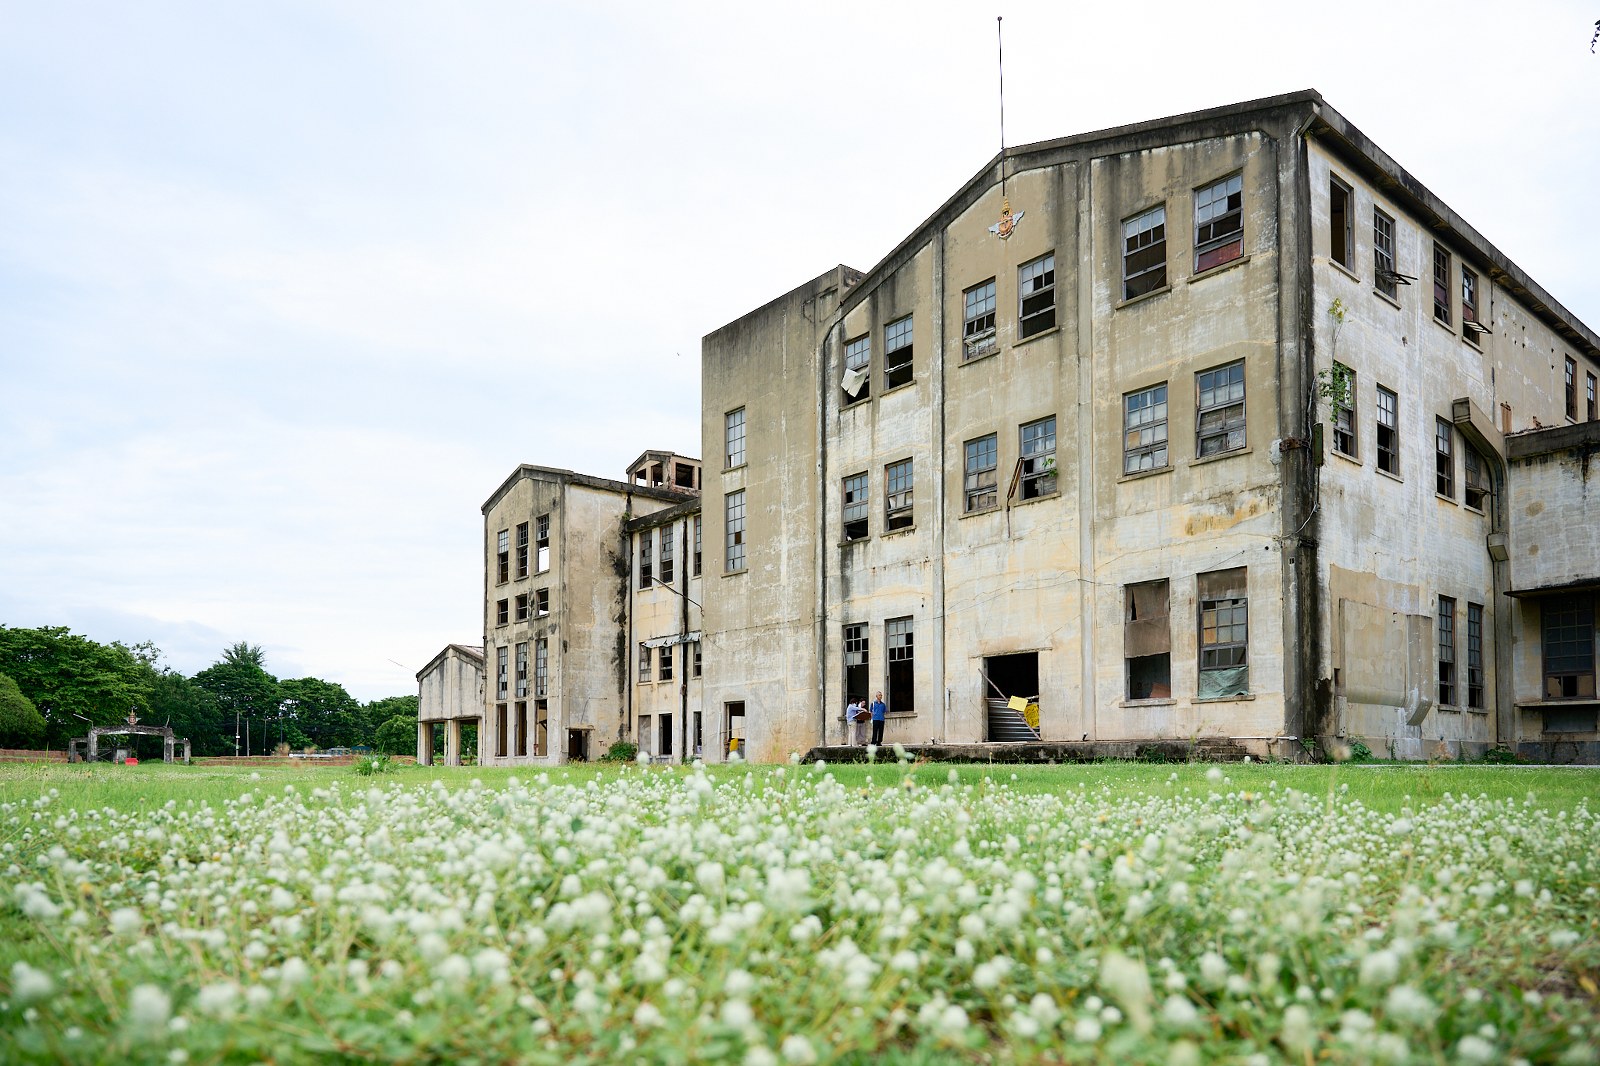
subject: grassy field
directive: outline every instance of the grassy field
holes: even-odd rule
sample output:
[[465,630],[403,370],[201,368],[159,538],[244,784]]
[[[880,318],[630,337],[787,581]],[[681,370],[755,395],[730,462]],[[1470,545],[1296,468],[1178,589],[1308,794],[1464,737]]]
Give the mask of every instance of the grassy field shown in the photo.
[[547,771],[408,767],[364,778],[348,767],[29,766],[0,764],[0,1062],[739,1062],[757,1066],[827,1062],[1250,1063],[1594,1063],[1600,1052],[1600,771],[1518,767],[1224,765],[571,767]]
[[[1379,811],[1396,811],[1409,804],[1429,805],[1448,795],[1524,801],[1531,796],[1537,805],[1554,810],[1573,810],[1580,802],[1600,800],[1600,767],[1527,767],[1448,763],[1308,765],[1250,763],[1222,765],[1223,774],[1241,789],[1261,792],[1272,782],[1316,796],[1343,790],[1348,797]],[[358,781],[350,766],[274,765],[255,770],[234,765],[214,767],[144,763],[134,766],[0,763],[0,803],[32,800],[54,788],[60,805],[74,808],[109,807],[124,811],[150,810],[169,801],[221,804],[248,791],[279,790],[286,784],[309,790],[336,781]],[[1057,793],[1073,789],[1175,793],[1187,788],[1208,787],[1209,766],[1118,763],[1047,766],[989,766],[922,763],[909,768],[913,780],[923,784],[944,783],[953,768],[960,783],[1004,782],[1021,793]],[[374,781],[462,788],[476,781],[491,789],[541,773],[554,783],[577,783],[642,772],[632,765],[590,764],[543,769],[401,765]],[[850,787],[899,782],[908,771],[891,761],[873,766],[854,764],[827,767],[840,782]],[[706,768],[713,781],[761,771],[759,767],[719,765]],[[688,767],[653,767],[650,772],[687,774]]]

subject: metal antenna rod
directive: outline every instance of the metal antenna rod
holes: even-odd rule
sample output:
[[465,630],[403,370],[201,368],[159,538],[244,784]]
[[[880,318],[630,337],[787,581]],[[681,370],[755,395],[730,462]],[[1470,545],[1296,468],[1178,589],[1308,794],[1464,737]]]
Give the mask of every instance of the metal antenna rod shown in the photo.
[[1003,37],[1002,28],[1003,16],[997,16],[997,48],[999,79],[999,116],[1002,181],[1002,195],[1006,196],[1006,170],[1005,163],[1006,145],[1004,129],[1004,91],[1003,68]]

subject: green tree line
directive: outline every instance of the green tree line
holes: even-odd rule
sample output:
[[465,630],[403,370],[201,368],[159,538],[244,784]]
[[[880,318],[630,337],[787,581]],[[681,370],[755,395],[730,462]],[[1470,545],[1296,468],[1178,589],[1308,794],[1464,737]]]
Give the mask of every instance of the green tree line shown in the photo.
[[145,725],[170,725],[176,737],[188,737],[194,755],[268,754],[281,742],[296,750],[364,745],[396,755],[415,752],[417,697],[409,694],[360,703],[338,683],[312,677],[280,679],[268,671],[262,647],[241,642],[226,649],[215,663],[190,678],[161,663],[162,653],[151,642],[102,644],[63,627],[16,628],[0,625],[0,748],[63,750],[69,738],[85,735],[91,725],[106,726],[125,722],[130,711]]

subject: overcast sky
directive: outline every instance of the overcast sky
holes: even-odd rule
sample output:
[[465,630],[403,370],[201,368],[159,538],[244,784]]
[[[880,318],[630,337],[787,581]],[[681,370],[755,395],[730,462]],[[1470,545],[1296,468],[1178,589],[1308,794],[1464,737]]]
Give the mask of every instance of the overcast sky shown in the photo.
[[0,624],[68,626],[97,640],[156,641],[173,667],[193,674],[238,640],[264,645],[273,673],[339,681],[361,700],[416,691],[414,673],[446,643],[481,639],[481,503],[524,460],[615,478],[646,447],[698,454],[699,337],[839,262],[868,269],[996,153],[995,14],[1005,14],[1007,138],[1013,145],[1312,87],[1593,327],[1599,326],[1600,58],[1588,50],[1600,3],[1478,3],[1210,4],[544,3],[140,3],[0,0]]

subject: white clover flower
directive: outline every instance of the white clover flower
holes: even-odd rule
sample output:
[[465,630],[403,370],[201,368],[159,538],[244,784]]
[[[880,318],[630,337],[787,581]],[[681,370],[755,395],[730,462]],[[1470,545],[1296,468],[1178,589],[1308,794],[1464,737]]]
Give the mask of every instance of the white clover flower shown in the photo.
[[640,1003],[633,1014],[633,1024],[639,1028],[651,1028],[661,1026],[664,1022],[664,1017],[658,1008],[646,1001]]
[[776,1054],[764,1045],[758,1044],[748,1048],[742,1060],[743,1066],[778,1066],[779,1060]]
[[152,984],[139,984],[130,993],[127,1020],[134,1028],[148,1031],[159,1030],[165,1027],[171,1015],[171,998],[165,991]]
[[1208,781],[1215,782],[1222,780],[1224,773],[1219,767],[1213,766],[1206,771],[1206,777]]
[[735,969],[727,974],[722,983],[722,990],[728,997],[742,998],[748,996],[755,988],[755,979],[751,974],[742,969]]
[[1287,1008],[1284,1012],[1278,1040],[1292,1053],[1302,1055],[1310,1051],[1314,1045],[1315,1033],[1310,1013],[1305,1007],[1297,1003]]
[[110,925],[114,934],[120,936],[129,936],[137,933],[143,929],[143,917],[137,909],[130,907],[123,907],[113,910],[110,916]]
[[1400,969],[1400,960],[1397,954],[1391,950],[1383,949],[1372,953],[1363,958],[1360,965],[1359,976],[1360,983],[1364,986],[1375,988],[1385,988],[1393,984],[1398,977]]
[[604,1007],[604,1002],[598,994],[591,988],[580,988],[571,1001],[573,1009],[580,1014],[591,1015],[599,1013]]
[[1385,1011],[1388,1016],[1418,1026],[1429,1026],[1437,1013],[1437,1009],[1431,999],[1408,984],[1400,984],[1391,988],[1385,1000]]
[[729,1027],[742,1030],[754,1022],[754,1012],[746,1001],[735,997],[724,1002],[720,1010],[719,1015],[721,1022]]
[[239,987],[231,981],[225,981],[202,986],[197,993],[197,1006],[201,1013],[225,1020],[233,1015],[239,995]]
[[1187,1028],[1195,1024],[1198,1019],[1198,1011],[1191,1001],[1185,997],[1174,994],[1167,997],[1163,1004],[1162,1011],[1162,1018],[1169,1024],[1182,1028]]
[[780,1046],[780,1052],[784,1061],[794,1066],[811,1066],[818,1061],[818,1056],[810,1041],[804,1036],[797,1034],[790,1034],[784,1038]]
[[920,961],[916,952],[909,950],[901,950],[890,959],[889,967],[898,972],[911,974],[916,973],[920,965]]
[[1457,1060],[1470,1066],[1486,1066],[1496,1060],[1498,1053],[1494,1044],[1478,1036],[1470,1034],[1461,1038],[1456,1047]]
[[1074,1026],[1074,1038],[1080,1042],[1091,1043],[1098,1041],[1102,1034],[1102,1027],[1096,1019],[1091,1017],[1086,1017],[1078,1020]]
[[280,969],[279,979],[284,988],[291,988],[306,983],[311,977],[310,967],[302,958],[292,957],[285,960]]
[[266,988],[260,985],[252,985],[244,991],[244,997],[247,1005],[252,1009],[259,1010],[272,1001],[272,993]]
[[1227,978],[1229,973],[1229,966],[1220,954],[1213,951],[1207,951],[1201,956],[1199,963],[1201,980],[1208,986],[1213,987],[1221,985]]
[[55,992],[55,981],[46,973],[31,966],[27,962],[17,961],[11,968],[12,998],[16,1004],[25,1005],[47,999]]
[[436,962],[433,967],[433,975],[438,981],[447,986],[458,986],[465,983],[472,974],[472,965],[463,955],[451,953]]
[[1552,947],[1561,950],[1567,949],[1578,943],[1581,938],[1580,934],[1570,929],[1561,929],[1551,933],[1548,938]]

